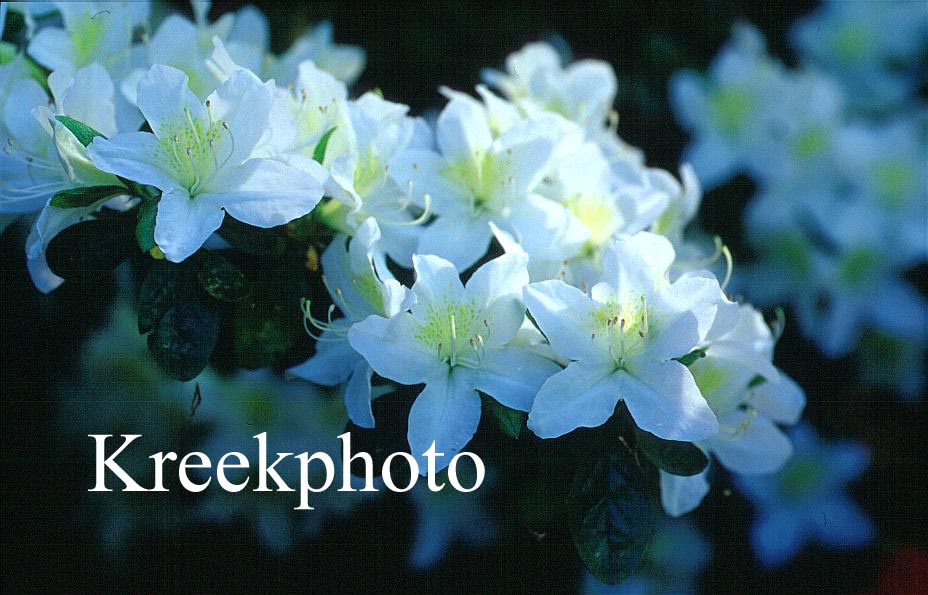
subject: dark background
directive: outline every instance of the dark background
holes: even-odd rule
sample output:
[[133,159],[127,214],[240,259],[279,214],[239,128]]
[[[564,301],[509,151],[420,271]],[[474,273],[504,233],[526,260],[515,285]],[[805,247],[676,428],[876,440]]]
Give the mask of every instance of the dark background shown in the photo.
[[[24,230],[13,226],[0,236],[0,387],[2,486],[2,579],[4,592],[94,590],[274,590],[312,588],[327,592],[394,591],[531,592],[576,590],[582,571],[563,523],[555,524],[540,542],[517,523],[510,523],[500,543],[482,550],[455,546],[429,574],[409,573],[406,558],[415,525],[409,499],[387,493],[348,519],[327,528],[319,538],[277,555],[262,548],[245,522],[218,528],[205,524],[141,535],[116,561],[102,550],[79,517],[78,501],[92,479],[82,447],[57,435],[56,384],[74,375],[81,342],[104,322],[115,291],[115,283],[67,284],[47,297],[32,289],[23,259]],[[815,6],[813,2],[735,2],[705,0],[688,3],[665,1],[644,3],[592,2],[569,4],[495,2],[489,5],[439,1],[409,4],[316,1],[297,4],[255,1],[270,17],[274,51],[283,50],[305,27],[326,17],[334,22],[336,40],[365,47],[369,63],[355,91],[379,87],[387,99],[407,103],[417,112],[440,106],[439,83],[469,91],[478,81],[481,67],[501,66],[506,55],[529,42],[560,33],[578,58],[597,57],[612,62],[619,76],[620,135],[644,149],[650,164],[674,170],[687,139],[674,121],[665,97],[668,74],[681,67],[704,69],[728,37],[732,23],[741,18],[754,23],[767,37],[771,52],[791,65],[796,61],[786,45],[786,26]],[[805,387],[809,403],[805,416],[825,438],[853,438],[867,443],[873,453],[869,471],[851,492],[877,524],[879,539],[872,547],[845,554],[809,547],[791,563],[776,571],[757,570],[746,538],[753,511],[722,475],[696,517],[713,543],[713,562],[701,582],[707,592],[870,592],[895,549],[905,543],[926,551],[925,489],[928,479],[924,450],[926,402],[904,403],[891,394],[855,388],[853,360],[825,361],[790,323],[775,356],[777,364]],[[743,206],[754,190],[749,180],[742,177],[707,195],[700,215],[702,226],[726,239],[736,256],[746,253],[739,222]],[[245,4],[216,2],[211,16]]]

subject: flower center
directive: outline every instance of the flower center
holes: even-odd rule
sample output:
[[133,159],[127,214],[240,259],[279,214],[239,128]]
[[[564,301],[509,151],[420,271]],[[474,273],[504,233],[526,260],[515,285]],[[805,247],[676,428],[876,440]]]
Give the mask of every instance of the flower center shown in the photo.
[[619,368],[624,367],[628,357],[641,352],[646,344],[646,338],[651,330],[647,302],[643,295],[637,299],[633,299],[623,302],[610,302],[602,306],[592,314],[595,331],[592,335],[592,341],[608,352]]
[[175,178],[194,196],[231,157],[234,151],[234,140],[226,122],[210,120],[206,122],[194,118],[186,107],[183,114],[170,123],[163,126],[159,132],[159,143],[155,153],[155,158],[170,171],[174,174]]
[[476,151],[473,160],[465,159],[450,165],[441,174],[459,186],[465,187],[468,191],[469,206],[473,214],[479,214],[487,211],[500,212],[509,204],[504,191],[512,182],[512,178],[507,175],[509,160],[499,158],[491,152]]
[[719,89],[710,100],[710,108],[718,125],[723,132],[733,135],[737,133],[742,126],[752,107],[752,102],[748,94],[740,89]]
[[578,193],[566,199],[563,204],[586,226],[590,233],[590,237],[584,251],[590,254],[594,253],[600,247],[621,227],[621,218],[617,212],[614,203],[605,197]]
[[441,303],[427,305],[423,319],[415,330],[415,338],[435,352],[440,360],[449,363],[450,366],[461,365],[468,367],[479,367],[484,349],[484,342],[489,330],[489,324],[483,317],[475,302],[459,302],[447,300]]
[[795,457],[786,464],[778,478],[779,485],[784,494],[794,499],[798,499],[809,495],[814,492],[826,474],[824,466],[817,460],[807,457]]

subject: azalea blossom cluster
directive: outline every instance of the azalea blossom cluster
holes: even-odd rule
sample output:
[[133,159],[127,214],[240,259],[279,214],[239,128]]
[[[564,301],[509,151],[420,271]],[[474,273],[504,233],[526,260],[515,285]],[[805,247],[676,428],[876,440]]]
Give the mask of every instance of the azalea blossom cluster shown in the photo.
[[[720,241],[707,244],[684,233],[700,208],[700,183],[689,165],[679,175],[647,166],[641,153],[616,134],[616,77],[609,64],[589,59],[567,64],[551,45],[534,42],[507,58],[503,71],[489,70],[474,94],[443,88],[446,103],[433,123],[409,114],[409,108],[370,91],[354,97],[348,90],[364,61],[360,49],[332,44],[330,29],[315,30],[280,57],[268,54],[266,20],[251,7],[209,23],[208,3],[194,2],[194,21],[173,14],[150,31],[146,3],[56,3],[60,17],[40,18],[34,6],[20,6],[32,24],[24,51],[7,50],[0,70],[2,211],[32,218],[26,256],[37,287],[48,292],[62,282],[45,257],[57,234],[111,211],[136,211],[138,247],[159,266],[181,265],[234,247],[220,231],[228,217],[242,223],[247,235],[303,221],[328,241],[320,257],[304,246],[309,271],[319,270],[328,296],[314,295],[302,302],[306,330],[316,339],[314,355],[288,372],[318,385],[339,387],[349,419],[362,428],[377,427],[372,400],[397,391],[413,391],[407,434],[408,446],[416,457],[433,447],[446,463],[475,436],[486,400],[506,413],[527,414],[527,428],[541,439],[554,439],[582,427],[602,427],[623,407],[641,434],[662,443],[690,443],[704,463],[691,472],[667,464],[660,469],[663,507],[674,516],[694,509],[708,491],[706,457],[739,474],[770,474],[785,464],[793,449],[781,426],[797,423],[804,405],[803,391],[771,362],[778,334],[751,305],[735,302],[726,292],[732,273],[730,252]],[[211,296],[227,296],[200,276],[200,282]],[[181,320],[177,308],[163,318]]]
[[903,395],[916,396],[923,390],[928,304],[906,275],[928,259],[928,174],[925,157],[928,152],[928,126],[925,99],[917,90],[925,83],[926,6],[918,2],[846,2],[832,0],[794,24],[791,38],[801,64],[791,69],[767,53],[762,35],[750,25],[740,23],[705,75],[682,70],[672,78],[670,91],[678,120],[693,136],[685,155],[706,187],[714,187],[743,172],[753,179],[758,188],[744,215],[747,238],[757,257],[737,283],[737,289],[762,305],[791,302],[804,334],[830,359],[858,351],[863,381],[890,386]]

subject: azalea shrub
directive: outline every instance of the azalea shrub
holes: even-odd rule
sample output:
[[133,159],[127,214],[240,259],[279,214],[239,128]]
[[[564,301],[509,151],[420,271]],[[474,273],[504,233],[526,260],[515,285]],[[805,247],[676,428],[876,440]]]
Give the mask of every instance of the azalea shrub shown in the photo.
[[[209,21],[209,2],[193,2],[194,20],[170,14],[154,28],[145,2],[4,4],[24,26],[18,38],[3,42],[0,70],[0,218],[30,227],[25,249],[30,276],[40,292],[129,272],[132,310],[120,309],[120,320],[133,319],[160,374],[232,394],[257,390],[275,425],[289,440],[350,429],[357,447],[380,457],[404,449],[419,457],[432,445],[447,460],[467,448],[478,448],[499,482],[524,486],[509,492],[526,526],[541,529],[554,513],[565,521],[592,584],[617,584],[637,570],[652,543],[669,527],[684,527],[685,541],[701,541],[690,526],[659,518],[692,512],[709,492],[714,471],[723,468],[762,503],[794,451],[787,427],[798,423],[805,405],[804,390],[775,364],[774,349],[787,321],[781,310],[760,311],[731,291],[743,283],[725,239],[706,234],[693,223],[701,207],[701,180],[716,183],[733,165],[712,163],[720,131],[712,128],[678,173],[648,166],[644,153],[622,139],[614,105],[618,84],[611,65],[598,60],[567,61],[553,44],[533,42],[507,57],[501,70],[487,69],[475,90],[440,88],[433,115],[412,114],[401,98],[351,88],[366,62],[362,48],[334,43],[330,25],[318,25],[281,55],[270,53],[266,20],[252,7]],[[688,111],[704,104],[717,120],[686,111],[694,126],[757,124],[741,95],[679,101]],[[210,405],[218,425],[244,413],[218,400]],[[792,551],[770,542],[778,524],[755,539],[782,560]],[[438,555],[425,537],[413,558],[426,566]],[[852,277],[871,264],[869,252],[844,264]],[[275,535],[274,517],[255,512],[265,534]],[[760,153],[765,165],[792,167],[791,161]],[[745,29],[743,42],[756,54],[758,39]],[[204,509],[218,518],[223,507],[207,502]],[[770,518],[793,518],[770,504]],[[803,135],[798,150],[819,147]],[[494,439],[471,442],[479,428]],[[834,484],[853,478],[858,463]],[[651,551],[655,567],[667,555]],[[815,442],[800,428],[801,444]]]

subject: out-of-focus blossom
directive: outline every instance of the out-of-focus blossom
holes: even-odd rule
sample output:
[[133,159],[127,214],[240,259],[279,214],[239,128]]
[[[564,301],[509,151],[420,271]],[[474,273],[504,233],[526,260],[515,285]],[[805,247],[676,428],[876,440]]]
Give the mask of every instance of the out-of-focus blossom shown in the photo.
[[869,463],[869,452],[862,444],[851,442],[823,442],[809,425],[799,425],[790,432],[795,454],[778,474],[754,476],[736,475],[734,479],[737,486],[756,505],[757,517],[751,529],[750,540],[759,561],[765,566],[772,567],[784,564],[809,542],[829,548],[848,549],[865,546],[874,536],[875,528],[868,516],[846,493],[847,484],[859,478]]

